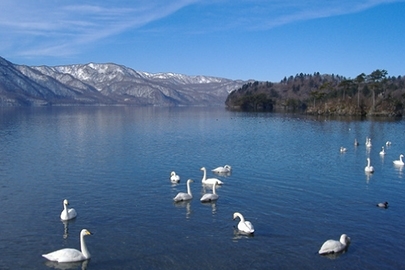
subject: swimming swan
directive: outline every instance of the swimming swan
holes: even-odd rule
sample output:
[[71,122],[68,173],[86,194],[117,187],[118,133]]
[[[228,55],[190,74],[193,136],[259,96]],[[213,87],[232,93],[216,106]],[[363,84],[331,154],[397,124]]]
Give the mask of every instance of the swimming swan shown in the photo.
[[214,182],[212,190],[213,190],[213,191],[212,195],[211,193],[207,193],[202,196],[200,200],[202,202],[209,202],[217,200],[219,196],[216,193],[216,187],[217,183],[215,182]]
[[392,162],[396,165],[402,165],[400,166],[404,165],[404,163],[402,159],[404,156],[402,153],[399,157],[399,160],[395,160]]
[[205,167],[201,167],[203,168],[199,169],[203,171],[203,174],[202,183],[208,185],[212,185],[216,182],[218,185],[222,185],[223,183],[223,182],[216,178],[208,178],[207,180],[206,175],[206,169]]
[[60,215],[61,220],[69,220],[74,218],[78,215],[77,214],[74,208],[68,208],[69,203],[67,199],[66,198],[63,202],[64,210],[63,209]]
[[172,170],[170,179],[172,183],[179,183],[180,181],[180,176],[175,173],[175,171],[173,171]]
[[374,172],[374,170],[373,166],[370,165],[370,158],[367,158],[368,165],[365,167],[365,172],[372,173]]
[[357,146],[359,145],[359,141],[358,143],[357,139],[354,140],[354,145]]
[[42,256],[51,261],[64,262],[77,262],[85,260],[90,259],[91,256],[87,249],[87,247],[85,241],[84,236],[91,235],[92,233],[86,229],[82,229],[80,235],[81,251],[71,248],[66,248],[55,251],[47,254],[43,254]]
[[238,212],[235,212],[233,215],[233,219],[235,220],[238,216],[240,219],[240,220],[237,227],[239,231],[240,231],[247,234],[253,234],[254,232],[254,228],[251,222],[249,221],[245,221],[245,220],[242,214]]
[[222,167],[218,167],[212,170],[212,172],[217,173],[227,173],[231,172],[231,167],[230,165],[226,165]]
[[318,253],[322,255],[322,254],[326,254],[337,253],[342,251],[346,249],[346,248],[350,242],[350,238],[345,234],[342,234],[340,238],[340,241],[334,240],[327,240],[321,247]]
[[383,145],[382,149],[379,154],[381,155],[385,155],[386,153],[384,149],[384,147]]
[[343,153],[347,151],[347,148],[346,148],[342,146],[341,148],[340,146],[340,152]]
[[193,198],[190,187],[190,183],[195,181],[191,180],[193,179],[188,179],[187,182],[187,193],[181,192],[180,192],[172,199],[176,202],[191,200]]

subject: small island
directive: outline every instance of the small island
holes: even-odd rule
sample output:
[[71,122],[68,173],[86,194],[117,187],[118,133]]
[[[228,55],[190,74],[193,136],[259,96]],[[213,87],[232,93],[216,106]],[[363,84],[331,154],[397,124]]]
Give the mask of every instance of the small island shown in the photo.
[[231,110],[254,111],[295,111],[315,115],[365,116],[379,116],[402,117],[405,103],[405,77],[401,76],[395,77],[388,76],[388,71],[378,69],[367,75],[363,73],[352,79],[337,75],[322,75],[318,72],[311,74],[305,74],[301,73],[294,76],[286,77],[278,83],[264,82],[250,82],[245,84],[240,88],[230,93],[225,102],[226,107]]

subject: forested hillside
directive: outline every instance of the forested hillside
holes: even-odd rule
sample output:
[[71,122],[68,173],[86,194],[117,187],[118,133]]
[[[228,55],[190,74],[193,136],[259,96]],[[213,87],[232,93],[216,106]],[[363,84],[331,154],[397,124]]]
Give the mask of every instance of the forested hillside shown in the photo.
[[354,79],[347,78],[337,75],[322,75],[318,72],[311,74],[298,74],[295,76],[286,77],[278,83],[264,82],[256,82],[244,84],[242,87],[234,91],[229,94],[225,103],[228,109],[232,109],[250,111],[271,111],[290,110],[301,111],[305,113],[312,114],[349,115],[369,115],[402,116],[405,105],[405,77],[401,76],[395,77],[388,76],[388,72],[384,70],[376,70],[367,75],[363,73],[359,75]]

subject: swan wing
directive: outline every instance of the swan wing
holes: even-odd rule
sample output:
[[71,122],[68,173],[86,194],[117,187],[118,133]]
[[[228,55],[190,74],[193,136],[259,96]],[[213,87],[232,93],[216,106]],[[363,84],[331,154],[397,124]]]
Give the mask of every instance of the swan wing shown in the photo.
[[248,233],[252,233],[254,232],[254,228],[251,222],[250,221],[246,221],[244,222],[240,221],[238,225],[238,229],[243,232]]
[[214,201],[218,199],[218,195],[216,194],[205,194],[201,197],[200,201],[203,202],[207,202]]
[[176,202],[180,201],[184,201],[192,199],[192,196],[190,194],[182,192],[179,193],[175,196],[173,200]]
[[65,248],[47,254],[43,254],[42,256],[47,259],[51,261],[64,262],[75,262],[82,261],[88,259],[79,250],[71,248]]
[[344,245],[340,242],[336,240],[328,240],[324,242],[319,251],[319,254],[325,254],[336,253],[342,251],[346,246]]
[[223,182],[216,178],[211,178],[204,180],[203,183],[209,185],[214,185],[212,184],[217,183],[217,185],[222,185],[223,183]]

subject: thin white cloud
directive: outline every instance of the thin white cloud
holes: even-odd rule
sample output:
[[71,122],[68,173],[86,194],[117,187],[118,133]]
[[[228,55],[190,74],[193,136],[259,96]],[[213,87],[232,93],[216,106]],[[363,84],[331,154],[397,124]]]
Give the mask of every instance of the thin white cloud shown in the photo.
[[86,1],[85,5],[82,1],[72,0],[67,2],[59,0],[52,1],[10,0],[3,0],[0,12],[0,36],[2,37],[0,53],[13,51],[15,55],[36,56],[63,56],[81,53],[83,47],[94,44],[105,39],[133,29],[139,28],[149,23],[166,17],[186,7],[194,5],[194,13],[200,6],[202,11],[195,15],[202,21],[195,26],[185,22],[176,26],[191,29],[197,33],[216,31],[220,29],[255,30],[264,30],[296,22],[359,12],[379,5],[397,2],[404,2],[405,0],[332,0],[327,1],[317,0],[242,0],[238,1],[228,0],[183,0],[171,1],[161,0],[113,1]]

